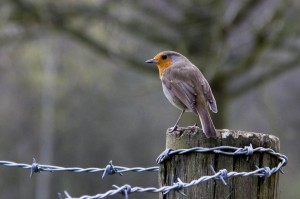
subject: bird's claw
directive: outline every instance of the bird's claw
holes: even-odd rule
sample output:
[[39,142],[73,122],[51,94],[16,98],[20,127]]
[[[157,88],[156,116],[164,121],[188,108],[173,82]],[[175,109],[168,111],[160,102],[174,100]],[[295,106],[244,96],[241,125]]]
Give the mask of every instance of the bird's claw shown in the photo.
[[178,126],[179,125],[175,125],[170,132],[171,133],[177,130]]

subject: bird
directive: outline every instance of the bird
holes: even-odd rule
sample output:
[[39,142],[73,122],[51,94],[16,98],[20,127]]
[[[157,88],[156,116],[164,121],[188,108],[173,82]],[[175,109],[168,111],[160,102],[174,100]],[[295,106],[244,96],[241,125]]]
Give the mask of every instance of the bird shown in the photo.
[[181,112],[174,126],[172,131],[176,131],[178,127],[178,124],[182,116],[186,112],[192,112],[198,116],[200,120],[203,132],[208,137],[216,137],[216,131],[212,120],[210,116],[209,109],[213,112],[218,113],[216,101],[213,95],[210,85],[201,72],[191,61],[183,55],[177,52],[173,51],[162,51],[155,55],[154,58],[144,61],[147,63],[153,63],[158,67],[159,75],[162,85],[163,92],[164,94],[171,104],[181,110]]

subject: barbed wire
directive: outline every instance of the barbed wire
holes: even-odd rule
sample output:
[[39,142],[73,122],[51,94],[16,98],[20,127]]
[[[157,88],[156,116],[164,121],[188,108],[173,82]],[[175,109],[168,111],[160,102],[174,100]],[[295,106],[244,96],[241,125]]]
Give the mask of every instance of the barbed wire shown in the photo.
[[210,148],[200,147],[196,147],[188,149],[176,149],[178,150],[167,149],[159,155],[156,161],[158,164],[161,163],[175,155],[183,155],[189,153],[195,152],[202,153],[206,153],[211,152],[226,155],[236,156],[237,155],[246,155],[248,161],[249,155],[260,152],[261,153],[268,153],[271,155],[275,156],[279,159],[285,159],[285,163],[287,163],[288,159],[285,155],[275,152],[273,149],[269,148],[258,147],[254,149],[253,148],[251,143],[250,145],[243,148],[228,146],[221,146]]
[[[75,199],[100,199],[118,194],[121,194],[125,196],[125,199],[128,199],[128,195],[132,193],[142,193],[146,192],[151,193],[161,193],[165,195],[172,191],[177,191],[181,194],[185,196],[184,192],[182,192],[182,189],[191,187],[210,180],[221,180],[225,186],[227,185],[226,180],[231,177],[242,176],[256,176],[265,177],[265,179],[270,176],[274,173],[274,169],[270,169],[269,167],[259,168],[254,171],[250,172],[234,172],[236,171],[229,172],[225,169],[219,170],[221,171],[216,172],[211,165],[211,169],[214,175],[207,176],[203,176],[196,180],[194,180],[189,183],[182,182],[180,178],[177,178],[173,184],[169,186],[164,186],[159,188],[151,187],[146,188],[138,187],[131,187],[130,185],[126,184],[120,187],[113,185],[113,187],[117,189],[107,191],[107,192],[93,196],[85,195]],[[72,199],[68,192],[65,191],[65,194],[68,199]]]
[[[222,146],[210,148],[201,147],[197,147],[189,149],[179,149],[177,150],[167,149],[159,155],[156,161],[159,165],[175,155],[182,155],[190,153],[207,153],[211,152],[219,154],[235,156],[238,155],[243,155],[247,156],[246,161],[249,156],[255,153],[267,153],[276,157],[279,161],[278,165],[272,168],[268,167],[259,168],[257,165],[256,170],[248,172],[239,172],[233,171],[229,172],[225,169],[221,169],[217,173],[211,165],[211,168],[213,175],[203,176],[190,182],[182,182],[179,178],[175,179],[176,181],[171,185],[158,188],[152,187],[145,188],[139,187],[131,187],[130,185],[126,184],[120,187],[113,184],[114,189],[108,191],[103,193],[92,196],[86,195],[79,197],[79,199],[99,199],[118,194],[123,194],[126,199],[128,199],[128,195],[132,193],[141,193],[145,192],[154,193],[161,193],[166,194],[172,191],[177,191],[182,194],[185,195],[182,191],[183,189],[191,187],[210,180],[222,181],[227,186],[226,180],[231,177],[242,176],[254,176],[263,177],[264,181],[273,174],[279,171],[282,172],[282,167],[286,165],[289,159],[285,155],[275,152],[273,149],[260,147],[253,149],[251,144],[242,148],[227,146]],[[21,163],[17,163],[9,161],[0,161],[0,165],[10,167],[17,167],[31,170],[30,175],[31,177],[35,173],[44,171],[49,172],[65,171],[78,173],[83,172],[87,172],[92,173],[101,172],[103,173],[102,178],[106,175],[120,174],[121,175],[126,172],[158,172],[160,168],[156,166],[144,168],[142,167],[135,167],[131,168],[120,166],[114,166],[111,160],[105,168],[90,168],[66,167],[47,165],[38,164],[34,158],[32,165]],[[72,198],[66,190],[65,194],[67,198]],[[62,198],[61,193],[58,198]]]
[[[212,166],[210,166],[213,173],[213,175],[207,176],[203,176],[199,178],[188,183],[182,182],[180,178],[177,178],[173,184],[169,186],[164,186],[159,188],[151,187],[146,188],[138,187],[131,187],[130,185],[126,184],[120,187],[113,185],[115,189],[99,194],[93,196],[85,195],[78,198],[81,199],[99,199],[118,194],[122,194],[128,199],[128,195],[132,193],[141,193],[145,192],[154,193],[161,193],[166,194],[172,191],[178,191],[180,194],[185,195],[182,191],[182,189],[191,187],[207,181],[212,180],[222,181],[224,185],[227,185],[226,180],[231,177],[242,176],[254,176],[263,177],[265,182],[268,177],[275,173],[279,171],[283,173],[282,167],[286,165],[289,159],[284,155],[276,152],[273,149],[260,147],[253,149],[251,144],[242,148],[227,146],[222,146],[210,148],[198,147],[193,148],[189,149],[179,149],[177,150],[167,149],[162,153],[158,156],[157,161],[158,164],[162,163],[168,159],[175,155],[183,155],[189,153],[203,153],[212,152],[220,154],[237,156],[235,155],[247,155],[247,161],[249,156],[255,153],[262,153],[264,152],[274,156],[280,161],[277,166],[273,168],[267,167],[260,168],[256,165],[256,170],[248,172],[239,172],[233,171],[229,172],[225,169],[221,169],[217,173]],[[68,199],[73,198],[65,190],[65,194]]]
[[130,172],[155,172],[159,171],[159,167],[156,166],[152,167],[145,168],[141,167],[135,167],[131,168],[120,166],[114,166],[110,160],[109,164],[104,168],[93,168],[95,167],[90,168],[70,167],[65,167],[49,165],[38,164],[35,159],[36,158],[33,158],[33,162],[30,166],[30,164],[19,163],[8,161],[0,161],[0,165],[10,167],[17,167],[25,169],[29,169],[31,170],[30,174],[30,178],[34,173],[45,172],[54,172],[65,171],[79,173],[85,172],[92,173],[101,172],[103,173],[102,177],[103,179],[105,175],[109,175],[118,174],[123,175],[123,173]]

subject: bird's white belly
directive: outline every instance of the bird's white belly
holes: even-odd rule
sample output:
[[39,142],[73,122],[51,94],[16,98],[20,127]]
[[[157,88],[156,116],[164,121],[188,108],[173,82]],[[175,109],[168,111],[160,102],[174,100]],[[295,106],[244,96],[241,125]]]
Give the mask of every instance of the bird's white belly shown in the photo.
[[166,97],[172,105],[181,110],[185,110],[187,109],[185,105],[179,101],[179,99],[172,94],[171,91],[170,92],[162,82],[162,85],[163,91]]

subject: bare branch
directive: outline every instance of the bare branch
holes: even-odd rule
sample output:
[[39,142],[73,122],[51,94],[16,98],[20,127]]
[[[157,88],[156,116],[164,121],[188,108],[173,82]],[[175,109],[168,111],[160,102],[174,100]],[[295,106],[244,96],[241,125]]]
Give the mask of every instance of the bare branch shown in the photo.
[[74,38],[75,39],[88,47],[92,49],[99,54],[109,57],[110,57],[114,58],[110,60],[115,61],[118,59],[122,61],[123,65],[133,68],[140,71],[146,71],[152,73],[156,72],[155,71],[152,67],[143,67],[143,65],[144,61],[136,59],[136,57],[124,54],[117,53],[109,49],[109,47],[102,44],[98,41],[94,39],[90,36],[85,33],[80,29],[77,29],[65,26],[60,26],[62,27],[57,27],[58,29]]
[[229,91],[229,95],[231,98],[235,98],[240,96],[259,86],[272,80],[276,78],[284,73],[288,72],[300,66],[300,56],[299,54],[294,56],[296,57],[286,63],[282,63],[277,65],[278,66],[271,67],[274,69],[267,71],[254,79],[249,81],[235,89],[231,91]]
[[[82,18],[88,18],[88,21],[94,20],[107,22],[107,23],[116,25],[128,33],[139,37],[152,42],[160,43],[164,43],[170,45],[174,44],[177,38],[173,38],[176,34],[176,29],[171,29],[168,33],[175,33],[173,36],[169,34],[163,34],[158,31],[148,31],[154,29],[161,30],[156,27],[158,26],[157,22],[164,23],[159,27],[164,27],[171,28],[175,22],[163,17],[158,20],[156,15],[150,14],[146,16],[149,17],[147,24],[145,24],[140,18],[136,18],[129,20],[123,20],[116,16],[111,15],[107,9],[108,5],[107,4],[99,7],[94,7],[87,5],[73,5],[68,7],[64,6],[58,6],[51,4],[46,5],[48,13],[47,14],[52,18],[59,15],[59,19],[64,19],[64,21],[73,20],[77,17]],[[153,22],[151,24],[149,21],[150,18]],[[59,23],[59,21],[54,21],[54,23]],[[132,5],[134,8],[138,5]]]
[[237,25],[241,24],[249,15],[258,4],[261,3],[262,0],[248,0],[239,11],[233,19],[232,18],[231,24],[228,25],[229,27],[230,28]]
[[[62,13],[62,10],[58,10],[51,8],[47,9],[48,13],[42,13],[37,10],[39,9],[32,4],[26,3],[19,0],[12,0],[18,8],[17,12],[27,15],[31,18],[36,19],[29,22],[48,28],[53,28],[56,30],[60,31],[69,35],[73,38],[82,43],[88,47],[92,49],[97,53],[109,57],[115,57],[112,60],[116,61],[118,59],[122,61],[124,65],[136,69],[140,71],[148,71],[154,72],[155,70],[150,67],[141,67],[145,60],[140,60],[136,59],[136,57],[129,55],[125,53],[117,53],[109,49],[109,47],[101,43],[89,35],[82,30],[84,29],[71,27],[68,22],[68,17],[65,16],[65,13]],[[44,23],[46,18],[47,22],[48,23]],[[44,16],[48,16],[47,18]]]
[[223,72],[222,76],[226,76],[228,78],[247,72],[254,67],[256,62],[267,49],[276,41],[277,42],[281,37],[282,39],[282,35],[283,27],[279,30],[277,30],[272,27],[274,23],[280,20],[284,17],[284,11],[285,11],[287,7],[287,3],[282,3],[277,6],[277,10],[274,12],[272,17],[269,21],[269,22],[265,24],[263,28],[262,28],[256,33],[253,46],[252,47],[247,54],[243,59],[239,65],[231,69],[227,70]]

